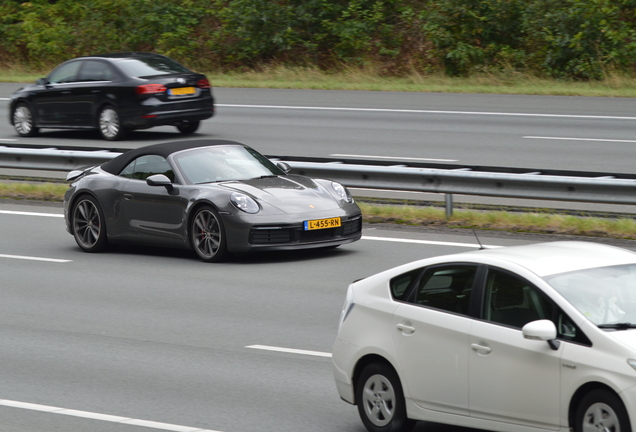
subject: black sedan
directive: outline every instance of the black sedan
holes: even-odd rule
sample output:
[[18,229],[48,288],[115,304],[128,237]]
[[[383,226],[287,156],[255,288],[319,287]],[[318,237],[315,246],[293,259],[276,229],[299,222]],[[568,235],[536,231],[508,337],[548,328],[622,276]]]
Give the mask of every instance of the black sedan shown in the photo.
[[67,61],[58,66],[46,77],[11,94],[9,120],[19,135],[27,137],[36,135],[41,128],[97,129],[105,140],[120,140],[131,130],[148,128],[161,125],[174,125],[181,133],[188,134],[197,131],[200,121],[214,116],[214,102],[209,81],[204,75],[193,72],[175,61],[162,55],[150,53],[117,53],[103,55],[82,57]]
[[333,181],[288,174],[290,167],[285,162],[274,163],[250,147],[233,141],[193,140],[151,145],[126,152],[99,166],[71,172],[66,179],[72,182],[64,198],[64,211],[67,229],[82,249],[88,252],[102,251],[111,243],[131,242],[152,245],[193,249],[204,262],[216,262],[233,253],[245,253],[258,250],[281,250],[334,247],[361,239],[361,211],[345,187]]

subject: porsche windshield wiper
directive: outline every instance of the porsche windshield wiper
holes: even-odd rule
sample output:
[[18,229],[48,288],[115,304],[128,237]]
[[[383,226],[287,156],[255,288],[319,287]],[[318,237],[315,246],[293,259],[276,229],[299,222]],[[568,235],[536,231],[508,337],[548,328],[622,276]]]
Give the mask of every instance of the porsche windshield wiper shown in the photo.
[[252,178],[251,180],[257,179],[274,178],[279,176],[277,175],[263,175],[261,176]]
[[605,329],[609,329],[624,330],[632,328],[636,328],[636,323],[622,322],[624,323],[620,323],[602,324],[597,326],[600,328]]

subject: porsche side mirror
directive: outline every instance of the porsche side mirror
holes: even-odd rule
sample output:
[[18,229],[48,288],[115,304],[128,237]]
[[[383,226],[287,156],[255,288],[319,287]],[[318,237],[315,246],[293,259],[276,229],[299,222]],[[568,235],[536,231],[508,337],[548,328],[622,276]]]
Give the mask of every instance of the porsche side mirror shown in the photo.
[[547,341],[551,349],[557,350],[559,346],[559,343],[556,339],[557,335],[557,331],[556,327],[552,321],[543,319],[545,320],[538,320],[530,322],[523,326],[522,331],[523,337],[530,340]]
[[162,174],[156,174],[146,178],[146,183],[150,186],[163,186],[167,188],[169,190],[173,188],[172,183],[168,177]]
[[40,85],[45,86],[48,84],[48,80],[45,78],[41,78],[36,81],[36,84]]
[[289,173],[291,170],[291,166],[285,162],[280,161],[275,165],[282,170],[285,174]]

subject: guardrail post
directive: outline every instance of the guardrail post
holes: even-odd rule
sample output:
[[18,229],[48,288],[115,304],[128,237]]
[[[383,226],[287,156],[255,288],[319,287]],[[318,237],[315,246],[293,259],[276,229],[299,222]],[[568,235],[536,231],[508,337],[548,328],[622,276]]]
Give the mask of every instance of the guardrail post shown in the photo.
[[445,194],[445,201],[446,219],[449,220],[453,213],[453,195],[451,194]]

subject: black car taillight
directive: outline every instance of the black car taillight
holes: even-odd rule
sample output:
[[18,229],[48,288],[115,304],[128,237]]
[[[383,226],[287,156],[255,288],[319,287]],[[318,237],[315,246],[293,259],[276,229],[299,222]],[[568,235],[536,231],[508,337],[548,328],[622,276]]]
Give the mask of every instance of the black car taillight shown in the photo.
[[166,87],[164,85],[160,84],[144,84],[146,85],[141,85],[136,88],[136,93],[141,95],[146,94],[154,94],[163,93],[166,91]]
[[211,86],[208,79],[206,78],[202,78],[204,79],[200,79],[197,83],[197,87],[199,88],[206,89],[211,87]]

